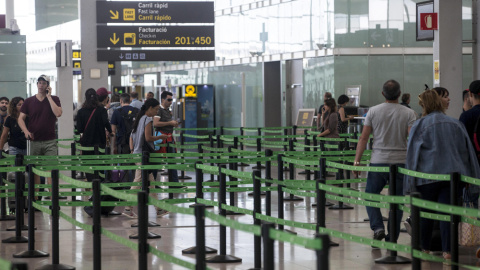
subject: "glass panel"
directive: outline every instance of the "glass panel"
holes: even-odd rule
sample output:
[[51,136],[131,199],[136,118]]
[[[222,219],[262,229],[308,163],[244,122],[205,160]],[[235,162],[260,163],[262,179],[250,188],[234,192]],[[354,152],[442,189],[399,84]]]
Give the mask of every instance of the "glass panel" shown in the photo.
[[472,55],[463,55],[462,59],[463,65],[463,84],[462,82],[463,87],[462,90],[467,89],[468,89],[470,84],[473,80],[473,60]]
[[368,46],[369,37],[368,36],[368,0],[336,0],[335,3],[334,14],[335,47],[363,47]]
[[[404,79],[403,81],[404,76],[403,72],[404,68],[404,61],[403,56],[399,55],[376,55],[374,56],[369,56],[368,70],[369,74],[369,87],[367,88],[362,87],[362,92],[361,99],[366,98],[360,103],[364,104],[368,104],[369,106],[373,106],[381,103],[385,101],[385,100],[381,93],[382,89],[383,83],[390,79],[393,79],[399,82],[402,87]],[[365,96],[364,92],[368,92],[368,96]],[[363,89],[368,90],[363,92]]]
[[336,56],[334,61],[335,71],[334,78],[335,76],[335,92],[334,96],[338,97],[344,93],[345,95],[346,87],[350,85],[361,85],[360,105],[364,105],[368,106],[372,105],[369,100],[369,98],[371,95],[369,89],[369,68],[368,56]]
[[321,57],[319,58],[306,59],[304,62],[304,88],[303,95],[304,108],[314,108],[317,110],[324,103],[323,97],[326,92],[330,92],[335,95],[334,88],[334,57]]
[[[0,35],[0,63],[4,64],[0,66],[0,81],[26,81],[26,37],[17,35]],[[22,91],[23,92],[27,91],[24,88]],[[4,89],[1,90],[3,93]]]
[[429,87],[433,87],[433,55],[406,55],[404,58],[404,77],[403,84],[401,84],[401,89],[402,93],[411,93],[411,98],[410,105],[412,109],[420,115],[422,110],[418,103],[418,95],[424,91],[426,83]]

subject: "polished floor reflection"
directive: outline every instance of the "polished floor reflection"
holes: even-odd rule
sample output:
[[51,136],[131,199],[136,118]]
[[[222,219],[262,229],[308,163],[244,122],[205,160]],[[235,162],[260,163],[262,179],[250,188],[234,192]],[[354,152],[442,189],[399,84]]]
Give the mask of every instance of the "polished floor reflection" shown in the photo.
[[[162,227],[150,228],[150,231],[161,235],[161,239],[149,240],[149,244],[161,251],[186,261],[195,263],[194,255],[183,255],[182,250],[195,245],[195,221],[193,216],[172,213],[157,219],[151,206],[150,211],[150,219],[159,223]],[[333,238],[340,246],[330,248],[330,269],[344,269],[355,268],[355,270],[370,269],[411,269],[411,264],[399,265],[376,264],[374,260],[387,254],[387,250],[373,249],[369,246]],[[92,234],[74,226],[60,218],[60,263],[70,265],[83,270],[93,269]],[[372,237],[368,222],[363,221],[367,216],[364,206],[355,206],[353,210],[327,210],[326,217],[327,227],[344,232],[366,237]],[[242,263],[222,264],[207,264],[211,269],[249,269],[254,267],[253,236],[247,233],[227,229],[227,253],[243,259]],[[301,247],[275,242],[275,269],[293,269],[297,270],[316,269],[316,254],[312,251]],[[102,235],[102,269],[138,269],[137,253]],[[284,202],[285,219],[311,223],[316,223],[316,208],[311,206],[314,200],[308,198],[300,202]],[[51,253],[51,224],[49,215],[36,212],[36,249]],[[102,217],[102,227],[126,239],[130,235],[136,233],[136,229],[130,226],[138,220],[120,216]],[[15,259],[11,255],[28,249],[26,244],[2,244],[0,246],[0,257],[6,260],[28,262],[29,269],[35,269],[51,262],[51,257],[34,259]],[[213,221],[206,219],[206,242],[208,247],[219,248],[219,226]],[[62,207],[62,211],[70,215],[79,221],[91,225],[93,220],[79,207]],[[460,253],[461,263],[475,266],[479,264],[474,254],[476,247],[466,248],[461,246]],[[150,269],[186,269],[180,266],[163,261],[155,256],[149,255]],[[253,198],[243,192],[237,194],[237,203],[239,207],[253,209]],[[15,221],[0,221],[0,238],[4,239],[14,236],[14,232],[6,231],[7,227],[13,226]],[[422,269],[450,269],[440,263],[423,262]],[[253,224],[252,216],[230,216],[242,223]],[[277,196],[272,192],[272,216],[277,217]],[[409,245],[411,239],[407,233],[401,233],[399,243]],[[302,236],[309,237],[313,235],[311,231],[285,227],[295,231]],[[194,197],[192,193],[176,195],[177,198]],[[216,198],[216,194],[206,193],[205,198]],[[305,175],[297,175],[296,179],[304,179]],[[410,254],[398,254],[410,258]],[[362,191],[363,186],[354,186]],[[250,166],[243,169],[250,171]],[[21,232],[26,237],[28,232]],[[119,206],[116,211],[122,211]],[[388,213],[383,211],[384,217]],[[188,206],[187,203],[179,206]]]

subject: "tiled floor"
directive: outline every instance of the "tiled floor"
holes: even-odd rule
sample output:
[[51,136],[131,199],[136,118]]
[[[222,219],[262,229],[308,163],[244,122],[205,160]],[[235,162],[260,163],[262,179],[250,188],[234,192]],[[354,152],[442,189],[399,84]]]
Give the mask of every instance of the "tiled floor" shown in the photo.
[[[160,250],[183,260],[194,263],[194,255],[183,255],[181,250],[195,245],[195,221],[193,216],[172,213],[161,218],[150,216],[150,220],[154,220],[162,226],[150,229],[150,231],[162,235],[161,239],[149,240],[149,244]],[[368,246],[337,239],[332,239],[341,245],[337,247],[332,247],[330,251],[330,269],[411,269],[411,264],[399,265],[376,264],[374,260],[387,254],[387,250],[373,249]],[[61,219],[60,224],[60,263],[70,265],[83,270],[93,269],[92,234],[77,228]],[[327,210],[326,223],[329,228],[361,236],[372,237],[368,222],[363,221],[367,216],[364,206],[355,206],[354,210]],[[242,258],[242,263],[222,264],[207,264],[211,269],[249,269],[254,267],[253,236],[246,233],[227,229],[227,253]],[[298,270],[315,269],[316,257],[313,251],[304,248],[276,242],[275,247],[275,269]],[[138,261],[136,252],[102,236],[102,269],[137,269]],[[316,209],[311,207],[313,200],[308,198],[301,202],[285,202],[285,218],[302,222],[315,223]],[[36,213],[36,249],[51,253],[50,217],[42,213]],[[51,262],[51,257],[34,259],[15,259],[11,255],[28,249],[26,244],[2,244],[0,246],[0,257],[6,260],[28,262],[29,269],[34,269]],[[129,226],[138,221],[122,216],[102,217],[102,227],[126,238],[137,231]],[[206,224],[206,242],[208,246],[219,249],[219,226],[207,219]],[[92,225],[92,219],[87,216],[80,207],[74,208],[62,207],[62,211],[82,222]],[[154,256],[149,255],[149,269],[185,269],[180,266],[165,262]],[[474,255],[475,247],[470,248],[461,248],[461,263],[475,266],[478,262]],[[244,208],[253,209],[253,199],[244,192],[238,194],[238,205]],[[0,221],[0,238],[5,239],[14,235],[14,232],[7,232],[6,228],[14,225],[14,221]],[[423,269],[450,269],[439,263],[422,262]],[[277,196],[272,192],[272,215],[277,217]],[[244,223],[253,223],[251,216],[233,216],[232,218]],[[410,241],[409,234],[401,233],[399,243],[408,245]],[[302,236],[311,237],[313,232],[300,229],[292,229]],[[193,197],[194,193],[176,197]],[[295,179],[304,179],[304,175],[298,175]],[[205,194],[206,199],[214,194]],[[409,258],[409,254],[399,254]],[[251,170],[250,166],[243,170]],[[384,217],[388,214],[384,211]]]

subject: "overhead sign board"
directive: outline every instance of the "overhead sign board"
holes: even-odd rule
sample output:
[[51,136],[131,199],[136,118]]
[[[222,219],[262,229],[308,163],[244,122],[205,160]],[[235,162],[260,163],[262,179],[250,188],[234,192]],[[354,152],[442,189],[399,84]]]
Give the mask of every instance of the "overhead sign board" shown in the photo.
[[214,26],[109,26],[97,25],[97,47],[101,48],[112,47],[214,47]]
[[184,97],[188,97],[195,98],[197,97],[197,86],[193,85],[186,85],[184,88]]
[[[422,30],[422,21],[424,24],[428,23],[428,18],[426,22],[425,20],[425,16],[422,20],[422,15],[420,14],[433,13],[434,11],[434,1],[424,1],[426,2],[421,2],[416,4],[416,40],[419,41],[429,41],[434,40],[434,30]],[[433,23],[433,20],[431,20],[430,23]]]
[[420,29],[423,30],[438,30],[438,24],[437,13],[420,13]]
[[139,2],[137,1],[97,1],[97,23],[214,23],[214,2],[182,2],[160,1]]
[[211,61],[215,60],[215,50],[110,50],[104,49],[106,50],[97,50],[97,61]]

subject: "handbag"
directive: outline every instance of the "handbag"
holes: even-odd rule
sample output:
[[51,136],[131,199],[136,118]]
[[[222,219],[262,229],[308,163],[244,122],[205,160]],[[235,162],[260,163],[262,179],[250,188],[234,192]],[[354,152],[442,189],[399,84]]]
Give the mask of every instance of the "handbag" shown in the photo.
[[[465,222],[461,222],[459,225],[459,244],[463,246],[476,246],[480,245],[480,227]],[[463,194],[464,202],[464,207],[470,208],[474,208],[474,207],[468,186],[464,190]]]
[[[145,132],[145,125],[147,118],[145,118],[144,125],[143,139],[142,152],[146,152],[153,153],[155,152],[155,149],[146,141]],[[153,129],[152,127],[152,131],[153,133]]]
[[80,138],[80,143],[82,143],[83,142],[84,134],[89,124],[92,117],[96,110],[96,107],[92,112],[87,122],[83,132]]

